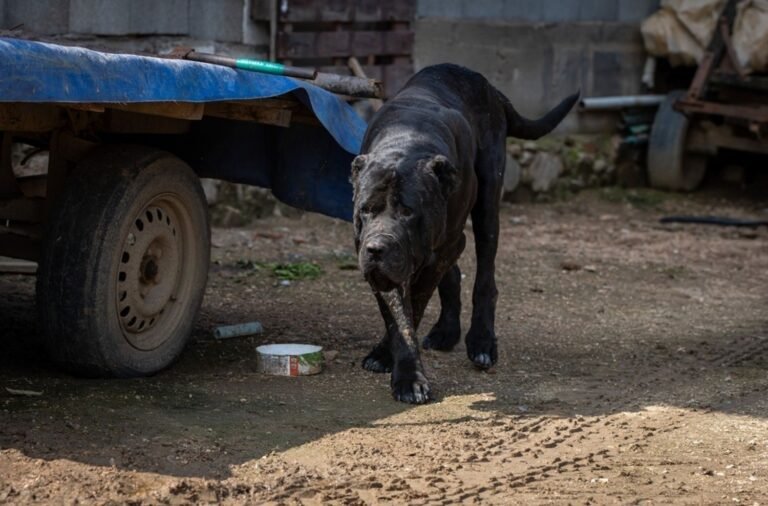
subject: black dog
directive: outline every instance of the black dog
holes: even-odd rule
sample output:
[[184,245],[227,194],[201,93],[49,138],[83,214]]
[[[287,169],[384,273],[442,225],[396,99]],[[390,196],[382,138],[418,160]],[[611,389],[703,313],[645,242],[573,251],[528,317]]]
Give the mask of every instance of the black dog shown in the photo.
[[566,115],[578,99],[578,94],[569,97],[539,120],[525,119],[482,75],[456,65],[445,64],[424,68],[407,82],[403,89],[372,118],[363,142],[361,154],[352,163],[355,244],[361,270],[374,291],[385,323],[387,333],[363,361],[363,368],[376,372],[391,372],[392,395],[402,402],[423,403],[430,399],[430,388],[421,364],[416,332],[434,288],[439,287],[441,311],[437,322],[423,341],[424,348],[450,351],[460,339],[460,273],[457,261],[465,246],[464,225],[471,211],[476,247],[477,269],[473,295],[473,314],[466,342],[468,357],[478,368],[489,368],[498,360],[494,327],[497,292],[494,275],[499,229],[498,213],[506,158],[506,136],[533,140],[551,131]]

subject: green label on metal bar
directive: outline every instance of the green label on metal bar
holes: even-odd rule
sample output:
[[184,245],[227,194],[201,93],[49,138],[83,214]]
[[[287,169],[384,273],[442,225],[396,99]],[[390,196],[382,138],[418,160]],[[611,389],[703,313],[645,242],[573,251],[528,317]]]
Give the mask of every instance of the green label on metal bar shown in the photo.
[[236,68],[252,71],[272,74],[283,75],[285,67],[282,64],[265,61],[246,59],[237,59],[235,63]]

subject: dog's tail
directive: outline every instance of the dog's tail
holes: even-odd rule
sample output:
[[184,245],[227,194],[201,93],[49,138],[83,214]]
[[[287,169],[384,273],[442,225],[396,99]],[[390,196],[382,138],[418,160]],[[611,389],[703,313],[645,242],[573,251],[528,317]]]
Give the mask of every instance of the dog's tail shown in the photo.
[[574,94],[565,99],[555,107],[539,119],[533,120],[521,116],[515,109],[507,98],[502,93],[498,92],[501,101],[505,110],[507,125],[507,136],[514,137],[521,139],[532,140],[540,138],[553,130],[563,119],[569,112],[578,100],[580,95],[580,91]]

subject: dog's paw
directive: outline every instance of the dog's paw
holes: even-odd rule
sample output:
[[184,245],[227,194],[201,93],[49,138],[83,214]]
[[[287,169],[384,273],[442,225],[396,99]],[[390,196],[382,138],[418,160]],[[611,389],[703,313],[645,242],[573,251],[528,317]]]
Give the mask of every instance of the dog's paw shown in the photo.
[[363,359],[362,366],[365,370],[377,373],[388,373],[392,371],[393,361],[391,354],[387,349],[379,345],[378,345]]
[[495,336],[492,332],[483,334],[475,333],[471,331],[467,334],[466,341],[467,353],[468,357],[477,368],[484,369],[488,369],[494,365],[497,361],[498,356],[497,347],[497,341]]
[[414,404],[423,404],[431,401],[431,390],[428,381],[423,373],[414,366],[401,366],[396,368],[392,375],[392,395],[397,401]]
[[461,331],[459,325],[449,328],[446,326],[441,326],[435,325],[426,337],[422,340],[422,347],[425,349],[432,349],[442,351],[451,351],[459,341],[461,336]]

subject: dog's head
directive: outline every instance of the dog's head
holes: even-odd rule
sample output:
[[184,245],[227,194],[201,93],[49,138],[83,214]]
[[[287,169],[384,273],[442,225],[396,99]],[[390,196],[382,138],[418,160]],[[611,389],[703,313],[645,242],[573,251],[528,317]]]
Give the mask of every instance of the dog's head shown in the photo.
[[375,291],[386,292],[404,284],[426,263],[430,261],[434,250],[444,239],[446,224],[448,198],[456,189],[459,183],[459,173],[444,155],[427,155],[414,157],[368,154],[359,156],[353,161],[351,180],[354,187],[354,225],[355,243],[360,267],[366,279]]

